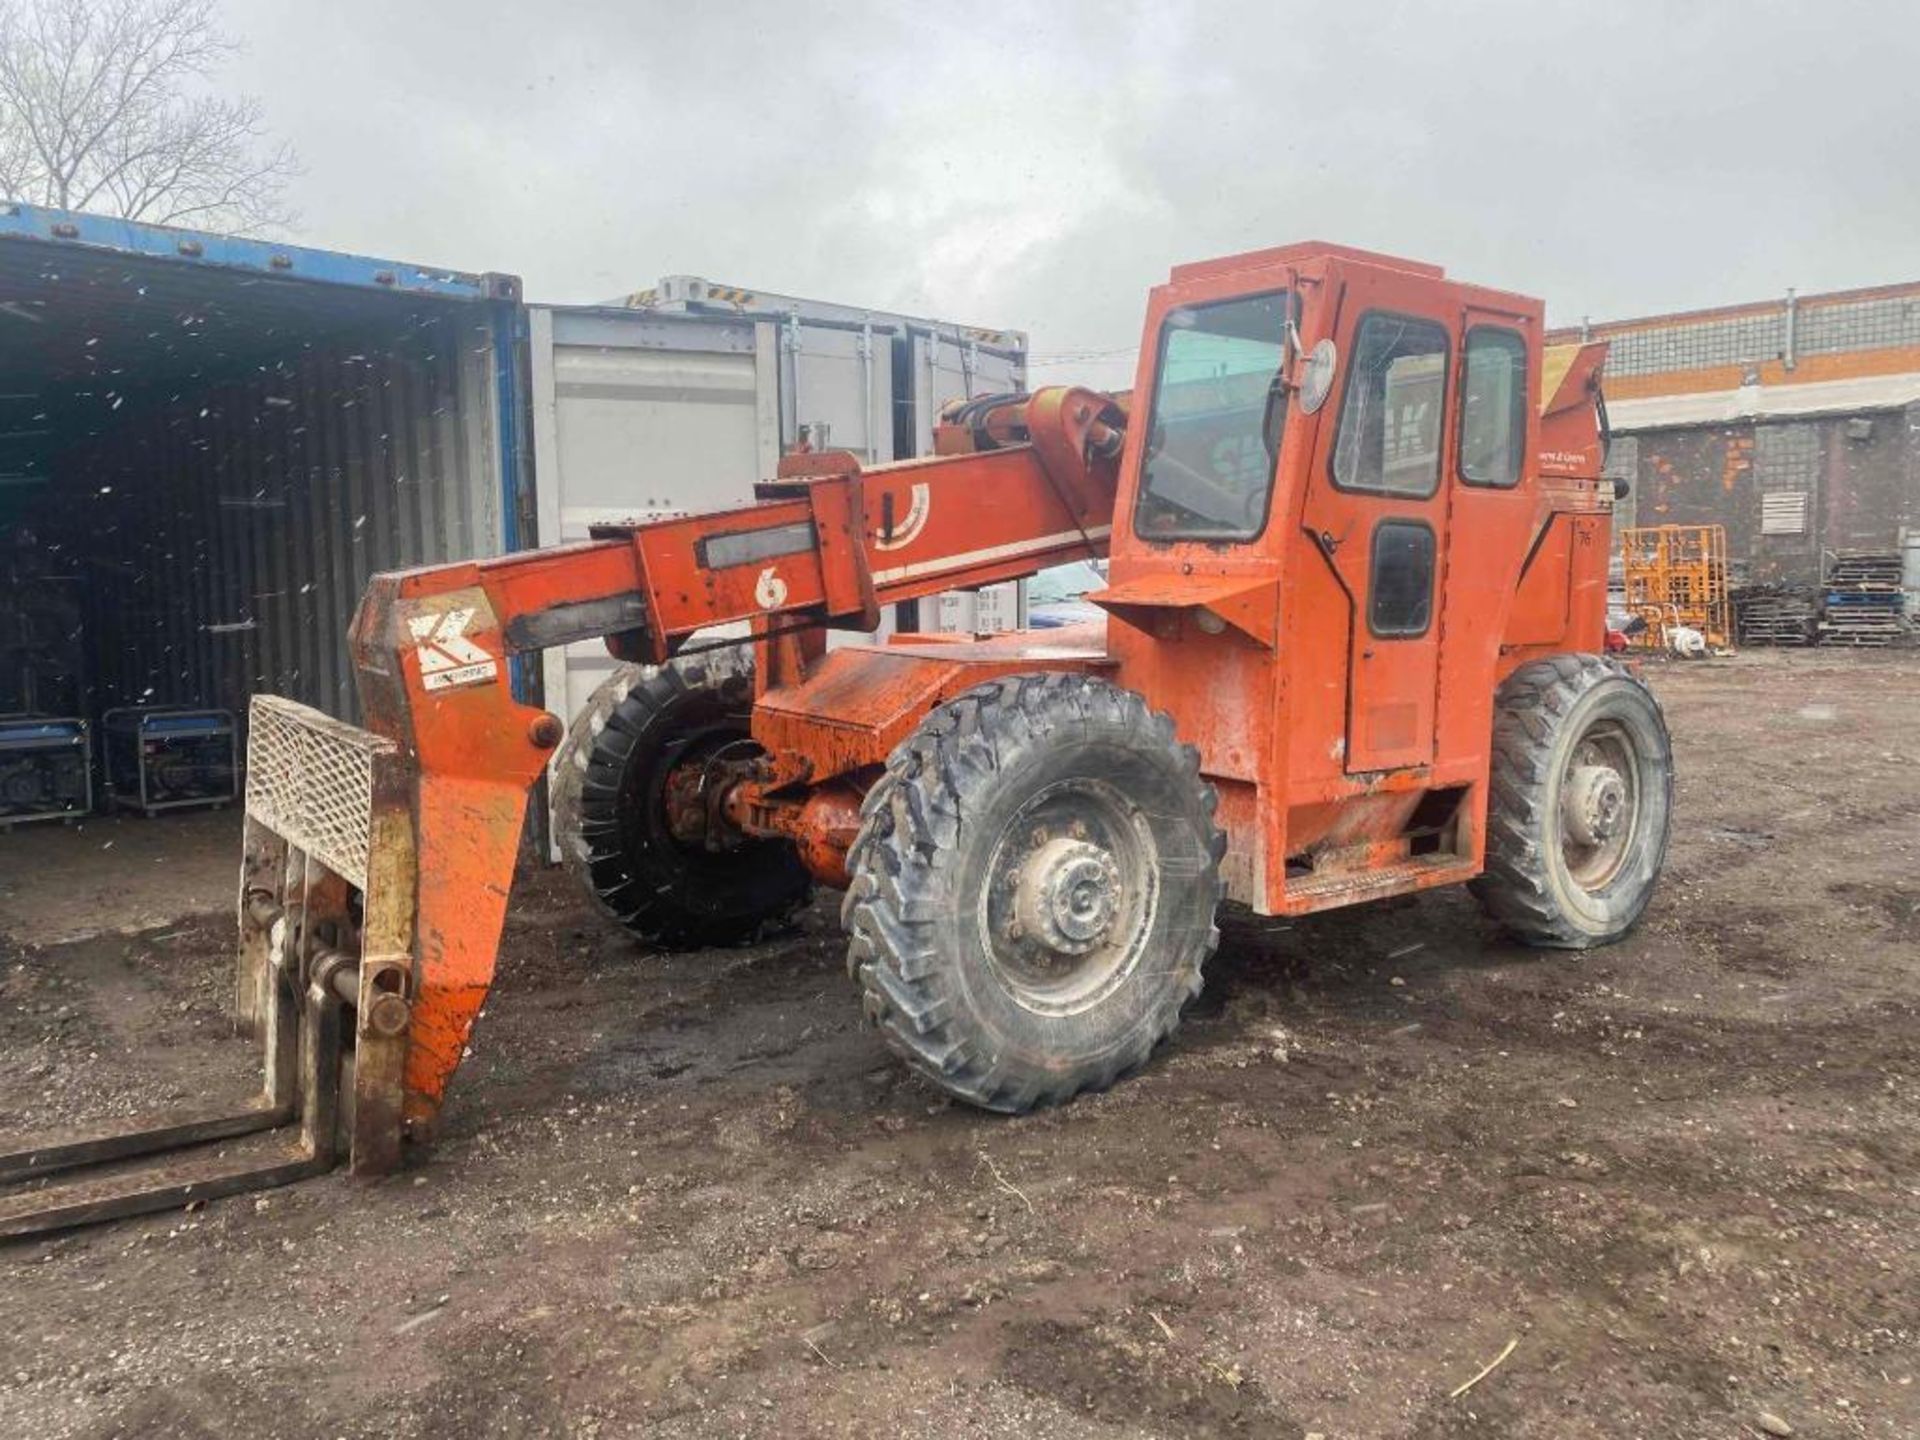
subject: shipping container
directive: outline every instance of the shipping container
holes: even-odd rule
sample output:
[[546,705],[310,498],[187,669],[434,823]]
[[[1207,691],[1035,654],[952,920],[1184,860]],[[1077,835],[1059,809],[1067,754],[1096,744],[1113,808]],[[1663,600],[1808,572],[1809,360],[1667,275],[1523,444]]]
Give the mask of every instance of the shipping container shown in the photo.
[[[0,206],[0,598],[0,637],[50,625],[47,616],[70,612],[80,633],[64,651],[47,635],[0,652],[0,694],[72,693],[89,720],[122,705],[172,705],[244,711],[250,693],[272,690],[351,719],[358,703],[345,645],[347,625],[369,575],[382,569],[502,551],[520,544],[522,389],[517,375],[520,285],[511,276],[467,273],[17,205]],[[70,611],[47,607],[46,595],[70,595]]]
[[[781,455],[801,444],[851,451],[871,464],[929,454],[939,409],[953,399],[1025,390],[1027,341],[1022,332],[990,330],[715,284],[695,277],[676,276],[602,307],[529,306],[529,368],[539,543],[583,540],[594,523],[629,521],[752,502],[754,481],[772,475]],[[967,631],[1014,629],[1024,621],[1022,585],[1010,584],[923,600],[907,614],[888,614],[883,628]],[[602,644],[585,643],[547,654],[544,665],[545,704],[570,718],[614,667]]]
[[[852,451],[870,464],[930,455],[938,413],[951,401],[1027,390],[1027,334],[917,317],[715,283],[697,276],[675,275],[615,302],[621,309],[707,318],[719,322],[748,319],[778,324],[774,361],[779,397],[779,434],[782,453],[799,445]],[[1011,583],[974,593],[944,596],[888,621],[910,629],[1011,629],[1023,612],[1022,588]]]
[[713,317],[772,319],[780,323],[781,440],[790,447],[806,432],[817,448],[849,449],[871,462],[931,454],[932,428],[941,407],[950,400],[1026,390],[1028,343],[1025,333],[933,320],[715,283],[696,276],[675,275],[611,303],[617,308]]
[[[586,539],[593,524],[645,521],[701,509],[751,504],[755,480],[774,474],[781,453],[775,325],[765,321],[643,314],[614,308],[529,306],[527,311],[532,450],[537,477],[536,543],[550,545]],[[615,665],[602,642],[588,641],[546,651],[542,657],[544,704],[570,720]]]

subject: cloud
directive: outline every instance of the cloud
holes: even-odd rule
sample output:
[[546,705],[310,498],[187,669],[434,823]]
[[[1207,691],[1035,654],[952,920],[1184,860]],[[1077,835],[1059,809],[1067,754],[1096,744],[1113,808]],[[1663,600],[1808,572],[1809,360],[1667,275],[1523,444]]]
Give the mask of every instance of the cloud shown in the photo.
[[302,151],[302,239],[436,263],[520,273],[536,299],[603,299],[675,273],[1031,331],[1040,353],[1126,352],[1135,342],[1144,293],[1175,262],[1313,236],[1434,259],[1463,277],[1544,296],[1555,319],[1624,314],[1913,277],[1920,188],[1905,182],[1920,124],[1911,95],[1920,35],[1898,4],[1859,5],[1837,18],[1803,5],[1295,4],[1271,0],[1013,5],[565,3],[337,0],[325,8],[230,0],[229,21],[248,46],[231,79],[266,102],[272,124]]

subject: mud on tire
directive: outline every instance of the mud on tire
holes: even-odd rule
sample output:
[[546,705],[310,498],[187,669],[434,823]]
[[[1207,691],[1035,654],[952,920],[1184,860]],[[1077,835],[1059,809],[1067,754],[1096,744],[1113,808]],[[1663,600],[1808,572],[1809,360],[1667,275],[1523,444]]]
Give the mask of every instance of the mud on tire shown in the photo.
[[810,898],[811,880],[788,842],[752,838],[719,852],[679,841],[668,831],[662,801],[666,777],[675,766],[729,748],[747,744],[752,700],[752,654],[742,646],[679,659],[659,669],[624,666],[598,688],[571,728],[555,767],[554,794],[562,859],[604,914],[639,938],[673,949],[746,942],[787,921]]
[[1106,1086],[1145,1062],[1202,984],[1202,966],[1218,944],[1215,916],[1225,838],[1214,823],[1216,796],[1199,774],[1197,751],[1177,742],[1169,717],[1150,712],[1140,696],[1081,674],[1011,676],[980,686],[935,709],[893,755],[863,804],[863,824],[848,860],[852,882],[843,904],[851,975],[861,987],[865,1012],[897,1054],[947,1092],[987,1109],[1017,1112]]
[[1593,655],[1569,654],[1525,665],[1508,678],[1496,699],[1485,873],[1471,884],[1486,911],[1526,943],[1550,948],[1585,948],[1615,941],[1636,925],[1654,892],[1668,845],[1673,785],[1670,741],[1660,705],[1645,684],[1623,668]]

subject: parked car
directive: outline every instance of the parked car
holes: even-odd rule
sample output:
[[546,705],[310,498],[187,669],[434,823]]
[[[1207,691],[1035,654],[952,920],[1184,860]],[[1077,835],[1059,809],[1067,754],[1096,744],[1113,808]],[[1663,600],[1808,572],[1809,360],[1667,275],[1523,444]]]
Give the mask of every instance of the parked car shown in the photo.
[[1107,582],[1104,565],[1088,561],[1078,561],[1044,570],[1030,580],[1028,590],[1028,625],[1034,629],[1059,628],[1103,619],[1105,612],[1084,598],[1089,593],[1105,588]]

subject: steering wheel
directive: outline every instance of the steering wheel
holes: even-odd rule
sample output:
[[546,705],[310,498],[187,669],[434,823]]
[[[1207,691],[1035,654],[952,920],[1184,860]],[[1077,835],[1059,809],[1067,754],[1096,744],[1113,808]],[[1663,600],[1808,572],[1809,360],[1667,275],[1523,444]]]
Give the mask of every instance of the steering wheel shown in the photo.
[[1164,465],[1178,473],[1204,494],[1218,500],[1218,509],[1200,510],[1180,499],[1173,499],[1189,512],[1219,523],[1239,523],[1247,527],[1256,527],[1260,521],[1264,494],[1260,491],[1246,493],[1223,486],[1217,477],[1200,471],[1167,451],[1162,450],[1149,456],[1150,464]]

